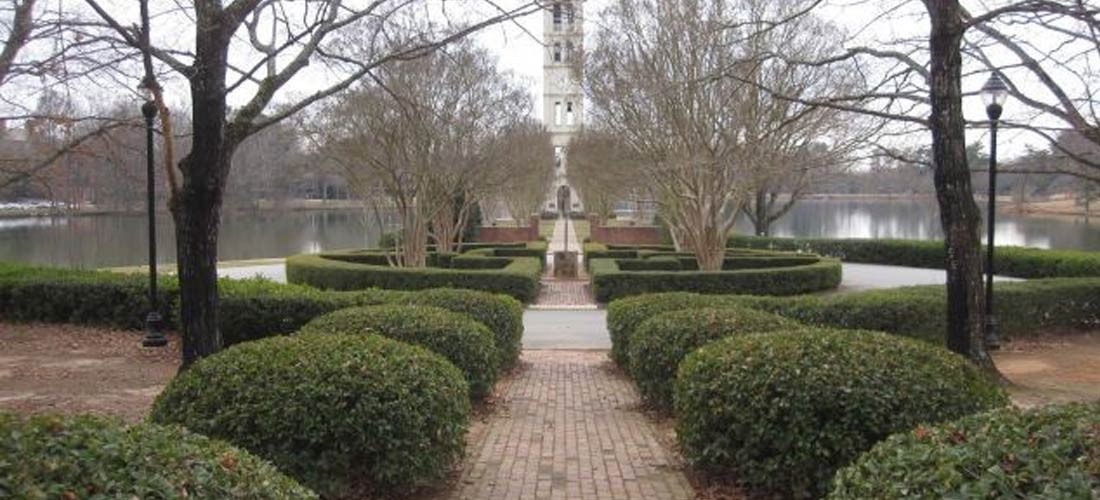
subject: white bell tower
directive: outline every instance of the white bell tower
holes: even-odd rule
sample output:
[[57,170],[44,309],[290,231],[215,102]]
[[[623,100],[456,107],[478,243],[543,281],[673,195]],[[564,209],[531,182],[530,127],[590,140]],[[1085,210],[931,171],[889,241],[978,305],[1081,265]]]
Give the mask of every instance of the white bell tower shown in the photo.
[[581,129],[583,122],[583,94],[580,84],[575,80],[574,68],[581,64],[583,37],[583,0],[554,0],[548,3],[544,15],[544,76],[543,117],[555,148],[555,175],[553,184],[544,207],[546,211],[558,212],[562,207],[558,206],[561,193],[566,192],[571,206],[565,207],[568,212],[582,212],[583,207],[577,193],[567,184],[568,143]]

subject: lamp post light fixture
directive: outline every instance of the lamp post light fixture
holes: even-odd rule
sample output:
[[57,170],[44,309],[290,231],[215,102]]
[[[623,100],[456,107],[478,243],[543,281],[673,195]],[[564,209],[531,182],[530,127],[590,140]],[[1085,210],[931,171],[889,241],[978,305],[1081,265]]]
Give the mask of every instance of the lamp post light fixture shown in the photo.
[[998,326],[994,312],[993,285],[994,263],[994,228],[996,213],[996,195],[997,139],[998,125],[1008,93],[1008,88],[998,71],[994,71],[982,87],[981,92],[983,101],[986,106],[986,113],[990,123],[990,148],[988,178],[989,186],[988,190],[986,258],[986,281],[985,295],[986,317],[984,334],[986,347],[989,351],[999,349],[1000,345]]
[[145,123],[146,140],[147,198],[149,269],[149,297],[150,309],[146,317],[145,324],[146,329],[142,342],[143,347],[161,347],[167,345],[167,340],[162,332],[163,320],[159,312],[160,305],[157,290],[156,224],[155,217],[156,208],[155,187],[154,152],[154,120],[157,115],[157,107],[154,101],[154,89],[157,84],[150,75],[146,75],[139,87],[145,100],[141,107]]

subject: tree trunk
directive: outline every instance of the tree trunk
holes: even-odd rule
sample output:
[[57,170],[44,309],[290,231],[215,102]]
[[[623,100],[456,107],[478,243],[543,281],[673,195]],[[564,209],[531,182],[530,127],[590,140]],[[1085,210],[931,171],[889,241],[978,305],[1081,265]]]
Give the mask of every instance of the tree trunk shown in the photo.
[[755,193],[753,201],[753,216],[750,218],[754,227],[755,236],[769,236],[770,232],[770,224],[769,209],[767,201],[767,194],[765,190],[760,190]]
[[221,349],[222,339],[218,328],[217,245],[223,194],[232,156],[238,142],[232,138],[226,121],[227,111],[225,84],[229,35],[201,32],[202,26],[217,26],[221,15],[219,10],[203,4],[195,11],[198,16],[195,72],[189,77],[192,99],[193,136],[191,152],[181,161],[182,184],[169,201],[176,228],[177,268],[180,284],[180,319],[182,330],[182,369],[188,368],[192,363]]
[[946,248],[947,292],[947,344],[950,349],[969,358],[980,366],[996,371],[984,347],[984,311],[980,235],[981,215],[974,201],[966,152],[965,129],[961,98],[961,42],[963,31],[958,0],[925,0],[931,19],[930,50],[931,54],[930,81],[932,115],[929,119],[933,142],[934,178]]

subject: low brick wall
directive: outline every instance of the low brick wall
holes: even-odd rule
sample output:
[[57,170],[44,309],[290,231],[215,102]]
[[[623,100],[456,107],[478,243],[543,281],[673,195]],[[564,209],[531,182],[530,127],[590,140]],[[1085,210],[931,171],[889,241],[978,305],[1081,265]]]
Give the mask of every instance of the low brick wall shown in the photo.
[[512,227],[482,226],[478,230],[477,242],[502,243],[526,241],[534,241],[538,239],[539,235],[539,217],[533,214],[528,220],[528,227]]
[[620,245],[656,245],[662,243],[660,232],[656,226],[634,226],[610,227],[600,226],[597,216],[589,216],[591,241],[605,244]]

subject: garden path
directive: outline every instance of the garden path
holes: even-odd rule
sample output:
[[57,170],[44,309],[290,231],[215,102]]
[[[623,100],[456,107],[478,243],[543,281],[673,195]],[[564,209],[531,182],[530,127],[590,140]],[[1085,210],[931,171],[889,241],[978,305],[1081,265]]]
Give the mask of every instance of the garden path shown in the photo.
[[[584,272],[582,248],[578,242],[573,222],[568,219],[558,219],[555,223],[554,231],[549,241],[546,260],[547,264],[547,269],[541,281],[540,293],[531,309],[548,309],[552,310],[565,309],[595,310],[597,306],[590,292],[590,284],[587,276]],[[554,259],[554,252],[568,249],[580,253],[579,275],[577,279],[558,279],[553,277]]]
[[677,458],[659,440],[658,427],[641,412],[638,395],[628,378],[611,363],[604,351],[525,350],[522,356],[521,368],[500,383],[494,413],[472,434],[461,478],[449,498],[457,500],[490,499],[663,499],[672,500],[693,498],[692,489]]

